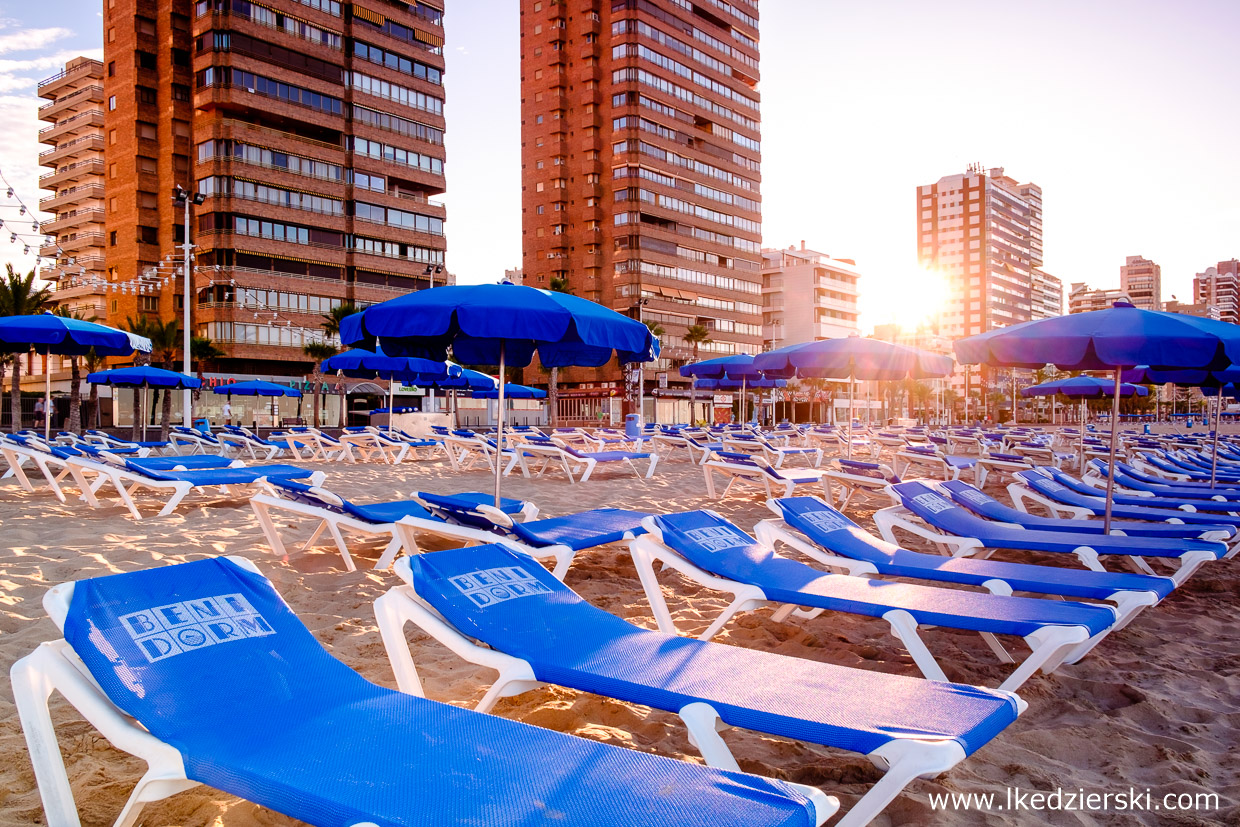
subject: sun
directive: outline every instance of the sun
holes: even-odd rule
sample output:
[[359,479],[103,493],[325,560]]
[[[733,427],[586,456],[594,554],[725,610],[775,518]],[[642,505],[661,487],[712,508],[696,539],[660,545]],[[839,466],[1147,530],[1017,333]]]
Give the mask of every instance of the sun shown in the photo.
[[870,307],[868,315],[878,324],[896,324],[907,330],[913,330],[932,320],[946,307],[949,291],[948,283],[941,272],[931,268],[916,266],[907,270],[874,277],[866,291]]

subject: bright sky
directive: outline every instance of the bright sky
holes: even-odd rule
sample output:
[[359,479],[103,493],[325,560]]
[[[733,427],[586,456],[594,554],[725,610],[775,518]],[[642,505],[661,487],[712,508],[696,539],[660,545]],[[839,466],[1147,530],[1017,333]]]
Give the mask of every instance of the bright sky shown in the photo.
[[[1163,265],[1164,298],[1189,299],[1193,273],[1240,254],[1240,107],[1240,64],[1229,41],[1240,31],[1240,3],[1235,0],[1043,0],[1027,3],[901,0],[767,0],[761,3],[764,239],[766,246],[807,245],[833,256],[855,259],[862,272],[862,329],[893,320],[908,323],[933,310],[936,290],[923,288],[915,257],[915,189],[977,161],[1044,188],[1045,269],[1065,282],[1086,281],[1097,287],[1118,286],[1118,270],[1126,255],[1143,255]],[[448,263],[463,282],[493,280],[520,263],[520,161],[517,3],[512,0],[449,0],[447,5]],[[34,84],[79,52],[100,55],[101,0],[66,0],[29,4],[0,1],[0,169],[28,204],[39,199]],[[34,263],[1,233],[0,261]],[[0,191],[0,219],[17,219]]]

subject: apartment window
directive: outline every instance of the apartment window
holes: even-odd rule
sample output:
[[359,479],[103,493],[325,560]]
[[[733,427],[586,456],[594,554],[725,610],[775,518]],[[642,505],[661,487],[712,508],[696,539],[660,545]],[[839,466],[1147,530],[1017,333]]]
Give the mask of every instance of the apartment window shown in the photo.
[[189,68],[190,64],[190,54],[188,50],[173,48],[171,52],[172,65],[176,66]]
[[108,97],[108,110],[112,111],[116,109],[116,97],[117,96],[113,95]]
[[117,231],[114,230],[109,233],[109,245],[114,247],[117,243]]
[[536,210],[539,215],[545,214],[545,206],[543,205],[538,205]]
[[109,43],[114,42],[115,40],[115,27],[108,29],[107,35],[107,39]]
[[135,28],[138,33],[152,36],[156,34],[156,25],[154,19],[141,16],[135,16]]
[[157,164],[155,158],[144,156],[137,156],[137,167],[139,172],[144,173],[149,173],[153,174],[157,172]]
[[536,162],[536,168],[539,169],[543,169],[544,167],[544,161],[540,160]]
[[137,240],[142,243],[151,244],[158,244],[158,237],[157,228],[146,226],[138,226],[138,236]]
[[138,308],[140,312],[149,313],[158,313],[159,309],[159,296],[140,295],[138,298]]
[[115,77],[115,61],[110,61],[108,64],[107,73],[108,77]]
[[115,179],[117,176],[117,167],[115,163],[111,163],[109,166],[109,178]]
[[136,86],[135,88],[137,100],[139,104],[150,104],[152,105],[156,103],[156,90],[150,87]]
[[190,89],[188,85],[172,83],[171,86],[171,93],[173,101],[183,101],[188,102],[190,99]]
[[109,200],[109,212],[116,212],[118,205],[117,199],[114,197]]
[[542,124],[544,121],[544,116],[540,114],[536,116],[536,124]]
[[138,69],[144,69],[155,70],[157,67],[156,55],[154,53],[138,50],[135,53],[135,63]]
[[137,134],[140,139],[151,140],[157,140],[157,132],[155,124],[147,122],[137,122]]
[[536,182],[536,192],[543,192],[545,188],[544,182]]

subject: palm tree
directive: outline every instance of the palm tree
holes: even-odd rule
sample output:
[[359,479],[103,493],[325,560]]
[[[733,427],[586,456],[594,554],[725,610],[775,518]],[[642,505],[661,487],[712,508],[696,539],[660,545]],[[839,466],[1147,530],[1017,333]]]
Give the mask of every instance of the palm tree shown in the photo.
[[224,351],[216,346],[209,337],[193,335],[191,339],[191,363],[195,366],[196,376],[200,383],[199,387],[192,392],[192,402],[196,405],[200,397],[202,384],[205,379],[203,367],[204,362],[220,359],[226,355]]
[[[142,411],[141,398],[143,391],[142,387],[134,387],[133,392],[133,413],[130,441],[138,441],[143,418],[146,413]],[[141,315],[137,320],[127,316],[124,329],[136,335],[151,339],[154,325],[149,317]],[[134,353],[135,366],[144,366],[151,364],[151,354],[140,351]]]
[[320,367],[322,361],[329,358],[337,353],[337,347],[327,342],[309,341],[303,345],[303,353],[313,362],[313,366],[311,379],[313,387],[313,427],[319,428],[320,403],[322,384],[322,375]]
[[[12,353],[0,353],[0,397],[3,397],[3,388],[5,375],[9,365],[16,361],[17,355]],[[0,409],[2,409],[2,402],[0,402]],[[14,430],[17,430],[17,426],[14,426]]]
[[[45,287],[34,287],[35,273],[33,269],[23,277],[15,272],[11,264],[6,264],[6,278],[0,282],[0,316],[35,315],[43,311],[50,302],[52,297],[51,291]],[[20,387],[21,367],[20,354],[15,354],[13,360],[13,370],[11,394],[12,426],[15,431],[21,427],[21,404]]]
[[[81,389],[80,356],[71,354],[70,359],[71,375],[70,404],[67,428],[71,433],[81,433]],[[85,321],[95,321],[97,317],[87,317],[79,311],[70,311],[66,305],[60,305],[55,310],[56,315]]]
[[[175,362],[178,351],[182,345],[180,325],[180,321],[175,318],[165,322],[150,320],[148,336],[152,343],[152,361],[162,368],[170,370],[175,369]],[[163,389],[160,422],[160,439],[166,441],[169,435],[173,396],[171,389]]]
[[[323,314],[321,326],[328,336],[339,336],[341,322],[347,317],[360,311],[352,302],[348,302],[332,308],[329,314]],[[340,401],[339,424],[342,429],[346,425],[345,394],[346,387],[343,378],[338,378],[337,385],[337,391]]]
[[[91,382],[88,400],[88,418],[91,422],[91,427],[99,428],[101,424],[98,390],[98,385]],[[105,358],[97,354],[92,347],[83,358],[88,375],[103,368],[106,364]]]
[[[695,324],[688,327],[683,338],[692,348],[694,362],[699,361],[699,346],[711,342],[709,329],[705,325]],[[690,395],[690,419],[692,424],[696,407],[695,381],[691,380]]]

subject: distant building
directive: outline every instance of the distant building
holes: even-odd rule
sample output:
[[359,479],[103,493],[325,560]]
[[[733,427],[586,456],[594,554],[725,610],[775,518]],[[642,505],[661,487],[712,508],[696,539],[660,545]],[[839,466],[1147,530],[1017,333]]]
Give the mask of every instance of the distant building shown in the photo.
[[1031,318],[1036,320],[1063,315],[1064,294],[1062,280],[1035,267],[1032,272],[1031,307]]
[[1221,320],[1221,312],[1217,305],[1202,303],[1181,303],[1173,299],[1165,302],[1163,308],[1166,312],[1182,314],[1217,320]]
[[39,227],[48,239],[39,252],[54,263],[44,267],[39,275],[51,284],[56,306],[62,306],[85,317],[107,322],[104,209],[105,167],[104,161],[103,96],[104,63],[81,56],[67,62],[62,72],[38,82],[37,94],[48,101],[38,108],[38,118],[50,124],[39,131],[39,142],[51,146],[39,154],[38,164],[51,169],[38,180],[41,188],[52,192],[40,201],[40,208],[53,216]]
[[1233,259],[1229,261],[1220,261],[1216,267],[1208,267],[1204,272],[1196,274],[1194,281],[1194,303],[1213,305],[1218,308],[1221,320],[1233,323],[1240,323],[1240,260]]
[[1116,301],[1132,302],[1130,298],[1122,289],[1095,289],[1082,282],[1071,283],[1068,299],[1069,314],[1073,314],[1111,308]]
[[1120,289],[1129,296],[1133,304],[1139,308],[1158,311],[1162,309],[1161,290],[1161,266],[1140,256],[1128,256],[1124,265],[1120,267]]
[[1042,213],[1041,190],[1036,184],[1023,184],[1005,175],[1002,166],[987,170],[972,164],[966,173],[943,177],[937,183],[918,187],[917,219],[919,260],[923,266],[939,271],[950,286],[950,300],[940,319],[940,332],[956,339],[1032,319],[1031,295],[1034,269],[1042,264]]
[[854,262],[849,259],[837,259],[807,248],[802,240],[800,248],[762,249],[763,327],[764,346],[774,348],[789,344],[849,336],[858,332],[857,318],[858,282],[860,275]]
[[516,268],[512,269],[506,269],[504,273],[504,280],[510,282],[515,285],[520,285],[524,283],[524,271],[520,268]]
[[952,355],[953,351],[951,339],[930,328],[922,326],[910,332],[897,324],[875,325],[873,335],[874,339],[917,348],[929,352],[944,355]]

